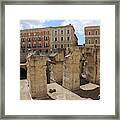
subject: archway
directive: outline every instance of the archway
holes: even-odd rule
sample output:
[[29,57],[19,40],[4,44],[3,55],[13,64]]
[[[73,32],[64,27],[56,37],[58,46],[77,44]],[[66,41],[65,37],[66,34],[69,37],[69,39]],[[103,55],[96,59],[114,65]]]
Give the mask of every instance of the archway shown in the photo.
[[27,70],[23,69],[25,68],[20,68],[20,80],[27,79]]

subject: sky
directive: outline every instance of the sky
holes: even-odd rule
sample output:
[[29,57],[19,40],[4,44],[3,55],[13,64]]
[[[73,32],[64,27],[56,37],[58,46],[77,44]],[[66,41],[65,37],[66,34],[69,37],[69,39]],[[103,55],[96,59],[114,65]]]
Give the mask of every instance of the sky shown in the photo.
[[98,25],[96,26],[100,25],[100,20],[21,20],[20,23],[20,28],[21,30],[26,29],[37,28],[41,28],[53,26],[62,26],[66,25],[71,24],[74,26],[76,37],[77,35],[78,40],[78,44],[80,45],[84,44],[85,40],[84,35],[84,27],[87,26],[94,26]]

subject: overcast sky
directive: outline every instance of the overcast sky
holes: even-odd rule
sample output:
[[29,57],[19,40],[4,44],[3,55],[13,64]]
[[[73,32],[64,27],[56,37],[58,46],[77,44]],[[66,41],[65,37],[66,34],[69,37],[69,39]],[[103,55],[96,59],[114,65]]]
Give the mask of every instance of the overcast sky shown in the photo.
[[71,24],[74,26],[76,35],[77,35],[78,41],[78,43],[79,45],[84,43],[84,27],[87,26],[93,26],[100,25],[100,21],[98,20],[21,20],[20,23],[20,28],[21,30],[25,29],[36,28],[40,28],[52,26],[61,26]]

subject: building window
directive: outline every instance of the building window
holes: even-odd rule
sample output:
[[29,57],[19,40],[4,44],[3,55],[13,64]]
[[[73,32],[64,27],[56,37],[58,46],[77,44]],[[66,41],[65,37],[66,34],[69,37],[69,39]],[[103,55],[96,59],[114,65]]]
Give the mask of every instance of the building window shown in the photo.
[[63,34],[63,30],[61,30],[61,34]]
[[57,45],[55,45],[55,48],[57,48]]
[[47,42],[48,38],[48,37],[46,37],[45,39]]
[[63,44],[61,44],[61,48],[63,48]]
[[91,32],[89,30],[88,35],[91,35]]
[[69,43],[68,46],[69,47],[70,47]]
[[97,44],[97,40],[95,40],[95,44]]
[[38,37],[38,40],[41,41],[41,37]]
[[45,47],[48,47],[48,44],[46,42]]
[[30,43],[26,46],[29,48],[31,47]]
[[69,30],[67,30],[67,34],[69,34]]
[[46,53],[48,53],[48,50],[46,50]]
[[61,41],[63,41],[63,37],[61,37]]
[[55,36],[55,41],[57,41],[57,38]]
[[55,31],[55,35],[57,35],[57,31]]
[[96,35],[98,35],[98,31],[96,29],[95,34]]
[[54,48],[54,45],[52,45],[52,48]]
[[67,41],[69,41],[69,37],[67,37]]
[[45,36],[43,36],[42,39],[45,40]]
[[25,49],[23,49],[23,53],[25,53]]
[[21,44],[21,48],[25,48],[25,47],[24,43],[22,46]]
[[33,44],[33,48],[36,48],[36,43],[34,42]]
[[42,46],[40,43],[39,45],[40,49]]
[[89,40],[89,45],[91,43],[89,38],[88,42]]
[[25,43],[23,42],[22,44],[22,48],[25,48]]
[[28,38],[28,42],[30,42],[30,38]]
[[23,42],[25,42],[25,39],[23,38],[20,40]]

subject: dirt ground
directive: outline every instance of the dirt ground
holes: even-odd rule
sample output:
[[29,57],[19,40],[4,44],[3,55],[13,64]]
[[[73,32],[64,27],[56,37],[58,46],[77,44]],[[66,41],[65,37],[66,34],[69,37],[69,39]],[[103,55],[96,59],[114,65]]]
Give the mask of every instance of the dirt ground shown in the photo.
[[97,88],[90,90],[85,90],[81,89],[74,91],[73,92],[81,97],[86,98],[90,98],[94,100],[99,100],[100,99],[99,94],[100,96],[100,87],[97,87]]

